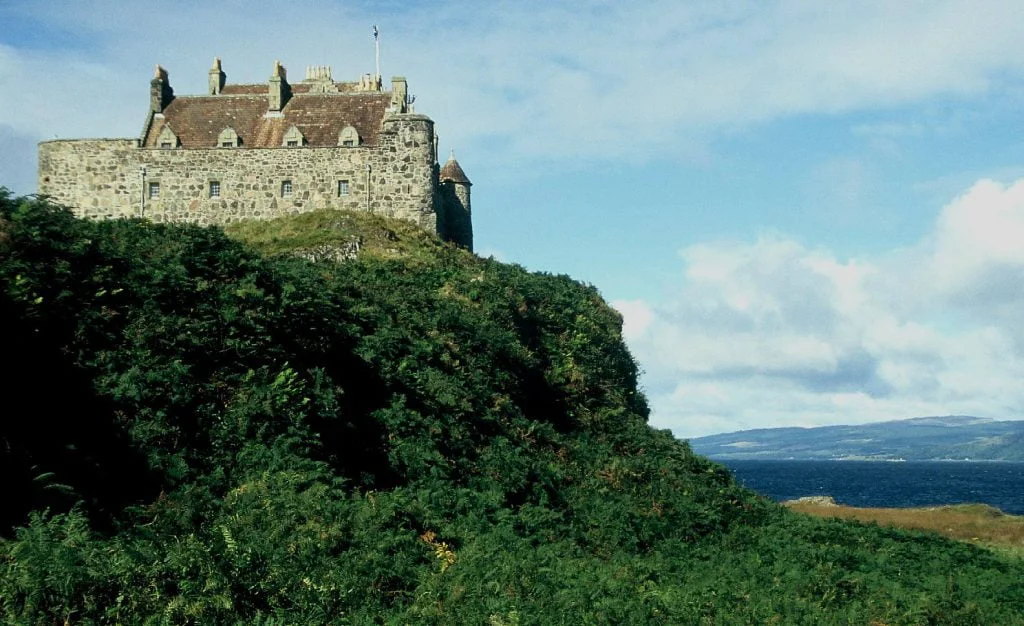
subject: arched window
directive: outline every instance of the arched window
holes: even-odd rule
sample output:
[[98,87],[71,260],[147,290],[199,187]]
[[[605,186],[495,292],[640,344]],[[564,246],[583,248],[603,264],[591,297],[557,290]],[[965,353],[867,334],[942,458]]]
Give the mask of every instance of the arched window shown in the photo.
[[339,132],[338,146],[353,147],[360,145],[360,138],[355,128],[351,126],[347,126]]
[[165,125],[157,137],[157,147],[164,149],[170,149],[177,148],[180,144],[177,136],[171,129],[169,125]]
[[238,147],[240,144],[240,139],[232,127],[227,127],[219,133],[217,145],[222,148],[229,148]]
[[293,125],[285,134],[283,140],[282,145],[288,147],[296,147],[304,145],[304,137],[297,127]]

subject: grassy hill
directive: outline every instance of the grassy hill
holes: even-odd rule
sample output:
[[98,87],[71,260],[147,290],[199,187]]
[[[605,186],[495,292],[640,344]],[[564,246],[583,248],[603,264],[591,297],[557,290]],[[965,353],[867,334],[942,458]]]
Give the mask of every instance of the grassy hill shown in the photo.
[[127,221],[86,222],[36,199],[16,199],[0,192],[0,322],[5,331],[0,460],[7,490],[0,516],[0,622],[15,624],[848,624],[1024,624],[1024,563],[933,535],[798,516],[735,485],[728,472],[646,423],[648,405],[637,389],[637,367],[620,338],[621,319],[592,286],[472,256],[405,225],[368,216],[325,213],[232,228],[233,240],[217,229]]

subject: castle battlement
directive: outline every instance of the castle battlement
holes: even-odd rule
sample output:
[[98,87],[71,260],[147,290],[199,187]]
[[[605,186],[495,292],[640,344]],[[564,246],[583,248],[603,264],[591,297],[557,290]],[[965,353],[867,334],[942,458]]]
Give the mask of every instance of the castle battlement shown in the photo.
[[[410,221],[464,247],[473,248],[469,182],[453,157],[442,169],[438,162],[433,120],[413,111],[406,78],[394,76],[387,91],[378,75],[365,74],[351,82],[335,82],[329,65],[308,66],[303,81],[289,84],[286,69],[277,61],[266,84],[229,84],[219,57],[210,69],[208,94],[179,96],[174,93],[167,70],[158,65],[150,82],[150,107],[138,139],[92,139],[43,141],[39,146],[39,192],[71,207],[80,216],[94,218],[143,217],[159,222],[185,221],[206,224],[222,224],[243,219],[265,219],[317,209],[341,209],[373,212]],[[443,176],[453,163],[461,176]]]

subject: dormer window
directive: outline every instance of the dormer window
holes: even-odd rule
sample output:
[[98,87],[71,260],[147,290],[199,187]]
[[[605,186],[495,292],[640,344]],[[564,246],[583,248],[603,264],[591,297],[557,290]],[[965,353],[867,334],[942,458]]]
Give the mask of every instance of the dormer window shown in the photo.
[[302,134],[296,126],[292,126],[285,134],[283,140],[283,146],[290,147],[298,147],[304,145],[304,138]]
[[339,133],[338,146],[353,147],[360,145],[360,139],[358,133],[354,127],[350,126],[347,126]]
[[163,149],[171,149],[179,146],[178,138],[168,125],[165,125],[159,134],[157,140],[157,145]]
[[232,148],[240,146],[240,139],[232,127],[228,127],[221,131],[218,137],[218,145],[222,148]]

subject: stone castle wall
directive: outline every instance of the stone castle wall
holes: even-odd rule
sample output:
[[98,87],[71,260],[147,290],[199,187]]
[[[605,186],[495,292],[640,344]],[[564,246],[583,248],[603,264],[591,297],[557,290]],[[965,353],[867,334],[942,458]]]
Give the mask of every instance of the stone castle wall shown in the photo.
[[[139,148],[136,139],[59,140],[40,143],[38,191],[73,209],[78,216],[95,218],[144,217],[156,222],[188,221],[203,224],[222,224],[241,219],[265,219],[323,208],[364,210],[412,221],[431,232],[437,232],[438,213],[444,213],[437,203],[433,121],[423,115],[397,114],[386,117],[376,146],[332,147],[169,149]],[[219,197],[210,198],[210,182],[219,182]],[[150,183],[159,184],[159,197],[150,197]],[[347,181],[347,195],[339,195],[340,181]],[[284,193],[285,180],[291,183],[291,195]]]

